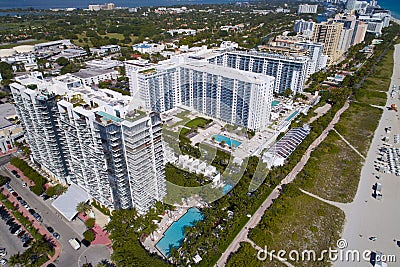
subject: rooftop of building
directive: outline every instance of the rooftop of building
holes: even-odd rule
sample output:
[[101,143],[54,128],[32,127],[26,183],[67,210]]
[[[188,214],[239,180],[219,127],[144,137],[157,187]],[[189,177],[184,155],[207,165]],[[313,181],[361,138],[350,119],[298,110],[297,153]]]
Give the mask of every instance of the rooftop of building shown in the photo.
[[203,72],[219,75],[229,78],[243,81],[251,83],[262,83],[274,81],[274,77],[262,74],[256,73],[251,73],[244,71],[227,67],[211,64],[204,61],[192,61],[182,65],[182,67],[187,68],[198,71]]
[[9,103],[4,103],[6,104],[0,104],[0,129],[13,125],[13,124],[8,118],[16,116],[16,112],[14,107],[15,106]]
[[88,68],[86,69],[82,69],[75,73],[73,75],[79,78],[85,79],[101,75],[108,73],[114,72],[114,70],[112,69],[94,68]]

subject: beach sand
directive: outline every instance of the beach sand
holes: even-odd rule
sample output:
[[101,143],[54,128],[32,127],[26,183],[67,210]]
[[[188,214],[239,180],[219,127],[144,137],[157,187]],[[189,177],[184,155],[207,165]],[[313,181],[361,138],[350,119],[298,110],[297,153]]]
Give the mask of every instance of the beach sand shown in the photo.
[[[383,145],[381,140],[383,136],[389,136],[390,140],[389,143],[394,144],[393,139],[393,134],[400,134],[400,124],[399,113],[388,109],[391,103],[395,103],[398,107],[400,104],[398,93],[392,98],[388,92],[388,98],[387,103],[378,127],[376,131],[365,162],[361,172],[361,177],[359,185],[354,201],[346,212],[346,221],[342,237],[347,240],[348,245],[347,249],[357,249],[362,253],[364,250],[379,251],[386,255],[396,255],[397,263],[388,263],[388,266],[400,266],[400,248],[395,242],[400,239],[400,178],[394,174],[380,173],[374,169],[374,162],[378,157],[377,149]],[[389,92],[391,91],[393,85],[400,86],[400,45],[395,45],[395,65]],[[377,181],[382,184],[383,199],[377,200],[372,197],[373,192],[372,187]],[[345,261],[339,261],[335,262],[334,266],[371,266],[371,263],[363,261],[359,263]],[[385,134],[385,127],[391,126],[392,130],[390,134]],[[378,240],[372,241],[368,239],[372,236],[376,236]],[[376,174],[382,176],[378,181]],[[400,145],[393,145],[396,147],[400,147]]]

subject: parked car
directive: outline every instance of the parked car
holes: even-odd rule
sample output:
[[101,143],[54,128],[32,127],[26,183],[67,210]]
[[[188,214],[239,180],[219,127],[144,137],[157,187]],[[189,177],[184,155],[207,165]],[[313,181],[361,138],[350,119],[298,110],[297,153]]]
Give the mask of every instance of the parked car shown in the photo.
[[41,217],[38,213],[34,213],[33,216],[37,221],[42,222],[42,218]]
[[6,248],[0,248],[0,257],[2,257],[6,256],[7,252],[6,253]]
[[23,230],[21,228],[17,230],[14,234],[14,235],[18,236]]
[[52,227],[48,226],[47,229],[49,232],[50,233],[52,234],[54,231],[54,229]]
[[6,265],[8,261],[7,260],[3,258],[3,259],[0,260],[0,265],[4,266],[5,265]]
[[60,235],[56,232],[53,233],[54,238],[59,239],[60,237]]

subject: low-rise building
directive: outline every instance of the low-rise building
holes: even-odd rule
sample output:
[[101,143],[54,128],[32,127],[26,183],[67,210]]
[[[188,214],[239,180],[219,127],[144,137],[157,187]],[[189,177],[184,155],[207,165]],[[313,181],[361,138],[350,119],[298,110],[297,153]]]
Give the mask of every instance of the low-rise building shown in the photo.
[[165,49],[165,45],[164,44],[160,44],[144,42],[143,43],[135,44],[131,48],[135,51],[137,51],[143,54],[145,53],[150,54],[160,52],[164,50]]
[[15,123],[17,121],[17,117],[14,105],[7,103],[3,104],[0,104],[0,152],[5,153],[15,147],[15,141],[20,141],[23,137],[23,130],[20,125]]
[[99,82],[104,81],[111,80],[115,80],[117,79],[119,75],[118,71],[111,69],[89,68],[87,69],[82,69],[75,73],[73,75],[81,80],[82,84],[86,86],[89,86],[93,84],[99,84]]

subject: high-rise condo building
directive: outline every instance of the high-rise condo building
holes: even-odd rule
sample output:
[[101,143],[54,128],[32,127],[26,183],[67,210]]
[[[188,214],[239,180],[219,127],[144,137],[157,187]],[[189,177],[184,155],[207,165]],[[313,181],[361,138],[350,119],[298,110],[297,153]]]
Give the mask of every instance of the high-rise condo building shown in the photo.
[[342,30],[343,28],[343,23],[340,23],[332,21],[322,22],[315,25],[313,37],[313,42],[317,42],[324,43],[324,49],[323,53],[329,57],[329,64],[332,64],[341,58],[342,54],[338,49],[339,44]]
[[145,213],[154,202],[163,199],[165,192],[164,154],[161,133],[161,120],[157,113],[137,109],[139,105],[132,101],[130,97],[105,89],[96,90],[82,85],[80,80],[71,75],[59,76],[50,81],[43,81],[28,75],[16,78],[17,82],[10,85],[15,102],[17,112],[26,133],[26,139],[32,151],[31,158],[55,179],[64,184],[77,184],[103,205],[111,209],[128,208],[135,208],[141,213]]
[[296,20],[295,22],[294,31],[298,33],[300,33],[306,37],[312,38],[314,32],[314,28],[316,23],[310,20],[311,21],[306,21],[302,19],[300,20]]
[[298,8],[298,12],[299,14],[303,14],[306,13],[304,14],[310,13],[308,14],[313,14],[317,13],[318,7],[318,5],[312,5],[304,4],[300,4]]
[[261,73],[275,78],[274,89],[274,93],[282,93],[289,88],[294,94],[303,92],[304,84],[307,74],[307,69],[309,58],[305,56],[287,56],[279,54],[259,53],[253,52],[229,51],[224,53],[212,56],[207,59],[210,63],[255,73]]
[[159,112],[167,111],[179,105],[184,105],[204,114],[226,122],[236,124],[254,130],[260,130],[266,126],[269,120],[274,84],[274,78],[260,73],[253,73],[208,63],[204,60],[192,59],[180,60],[172,61],[157,65],[139,65],[134,61],[125,62],[127,73],[132,83],[131,94],[143,100],[146,108]]

